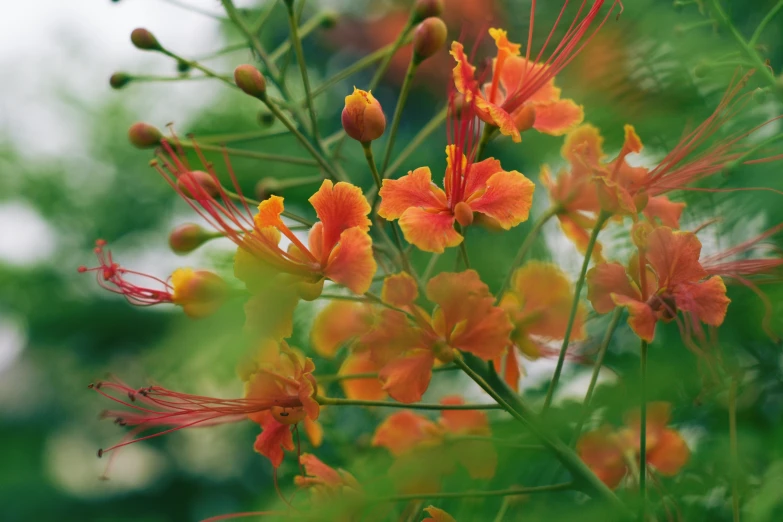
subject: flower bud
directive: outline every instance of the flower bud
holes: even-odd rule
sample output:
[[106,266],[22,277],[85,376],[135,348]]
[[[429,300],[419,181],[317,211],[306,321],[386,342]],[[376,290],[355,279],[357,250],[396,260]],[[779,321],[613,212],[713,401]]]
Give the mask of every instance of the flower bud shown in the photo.
[[321,28],[326,29],[330,29],[334,27],[337,23],[338,19],[338,13],[333,11],[323,12],[320,24]]
[[324,286],[324,280],[323,278],[318,281],[313,283],[305,281],[296,282],[295,287],[296,291],[300,298],[305,301],[313,301],[318,298],[322,294]]
[[122,72],[119,72],[112,74],[109,80],[110,86],[114,89],[121,89],[133,80],[133,77],[126,73]]
[[536,118],[535,108],[531,105],[524,105],[512,115],[517,129],[521,133],[533,128]]
[[177,72],[184,75],[185,74],[191,71],[191,64],[188,62],[183,60],[179,60],[178,59],[176,69],[177,67]]
[[180,175],[177,181],[178,188],[183,192],[185,196],[198,200],[204,199],[206,197],[215,199],[220,198],[221,194],[220,186],[218,182],[213,176],[206,172],[202,171],[189,171]]
[[258,122],[260,126],[265,127],[270,127],[274,123],[276,118],[270,111],[266,110],[261,110],[258,114]]
[[464,202],[460,202],[455,205],[454,211],[454,215],[456,220],[462,227],[466,227],[472,224],[474,216],[472,210],[468,204]]
[[444,9],[444,4],[443,0],[417,0],[414,8],[415,20],[418,21],[431,17],[436,17],[441,15]]
[[128,129],[128,137],[131,144],[137,148],[142,149],[147,149],[157,147],[163,138],[163,136],[159,129],[149,124],[142,122],[136,122]]
[[413,38],[414,60],[420,62],[430,57],[440,50],[444,48],[447,36],[447,28],[443,20],[437,17],[431,17],[426,19],[416,28]]
[[181,255],[189,253],[195,250],[214,236],[197,224],[189,223],[177,226],[170,234],[169,239],[169,244],[172,251]]
[[380,137],[385,132],[386,120],[381,105],[370,92],[361,90],[354,87],[354,92],[345,98],[345,106],[342,112],[342,124],[345,131],[351,138],[363,143],[370,142]]
[[130,37],[132,44],[137,48],[141,50],[154,51],[160,51],[163,49],[153,34],[145,28],[137,28],[132,31]]
[[182,307],[186,315],[193,318],[201,318],[212,314],[222,305],[229,292],[228,286],[222,278],[216,274],[202,270],[195,271],[187,268],[176,270],[171,277],[171,283],[173,288],[172,297],[172,302]]
[[251,96],[258,98],[264,98],[266,91],[266,82],[260,71],[253,66],[248,64],[244,64],[237,67],[234,72],[234,79],[236,84],[242,91]]

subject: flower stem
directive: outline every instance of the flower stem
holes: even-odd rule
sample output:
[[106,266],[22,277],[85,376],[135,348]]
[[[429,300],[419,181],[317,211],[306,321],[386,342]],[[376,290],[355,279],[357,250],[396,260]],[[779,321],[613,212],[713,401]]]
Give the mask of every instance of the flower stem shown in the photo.
[[[308,20],[297,28],[298,39],[299,39],[301,43],[301,39],[306,37],[321,25],[324,20],[332,14],[326,12],[322,12],[313,16]],[[279,46],[269,53],[269,58],[274,61],[278,60],[290,50],[292,46],[291,40],[289,39],[280,44]]]
[[238,88],[231,79],[218,73],[196,61],[186,59],[166,49],[161,49],[161,53],[189,66],[200,71],[210,78],[217,79],[233,88]]
[[570,314],[560,351],[555,371],[543,405],[542,415],[546,412],[552,402],[557,385],[559,381],[564,364],[565,358],[578,308],[581,292],[585,282],[586,275],[597,239],[601,229],[610,216],[610,215],[602,210],[597,219],[591,234],[586,250],[579,278],[576,283]]
[[505,278],[498,291],[496,301],[500,300],[510,284],[514,271],[522,262],[535,241],[544,225],[560,211],[560,205],[553,205],[542,214],[536,221],[531,229],[526,236],[510,266]]
[[289,131],[286,129],[278,129],[276,130],[267,130],[253,131],[238,133],[231,133],[210,135],[198,136],[199,143],[231,143],[284,136],[288,135]]
[[448,112],[448,107],[444,107],[423,127],[420,130],[409,143],[400,153],[396,155],[395,160],[388,168],[384,169],[384,178],[389,178],[413,152],[436,130],[437,130],[446,119]]
[[503,409],[497,404],[450,404],[428,403],[417,403],[407,404],[398,402],[382,401],[357,400],[317,396],[316,399],[319,404],[325,406],[351,406],[374,407],[385,407],[409,409],[420,410],[490,410]]
[[503,522],[505,515],[509,508],[510,504],[507,497],[503,499],[503,500],[494,520],[494,522]]
[[315,142],[319,141],[318,125],[310,83],[299,31],[296,14],[294,10],[293,1],[287,1],[283,3],[287,6],[290,39],[295,53],[299,68],[305,93],[305,98],[311,122],[312,136]]
[[476,162],[481,161],[483,157],[484,151],[486,146],[492,138],[497,128],[495,125],[485,124],[480,140],[477,147],[475,159]]
[[748,42],[749,46],[754,49],[764,31],[766,27],[783,8],[783,0],[780,0],[767,14],[764,18],[760,23],[756,29]]
[[201,142],[197,142],[186,140],[180,140],[180,145],[185,148],[189,148],[193,149],[198,148],[204,151],[217,152],[224,152],[230,156],[244,157],[261,160],[307,166],[319,166],[316,161],[304,158],[265,153],[233,148],[228,148],[218,145],[202,144]]
[[414,76],[419,64],[419,62],[414,55],[410,60],[402,86],[399,95],[392,121],[386,146],[382,165],[381,172],[385,173],[391,158],[397,133],[401,119],[402,112],[406,103],[407,99]]
[[363,149],[366,160],[369,166],[377,189],[380,190],[382,184],[382,180],[377,168],[374,158],[372,150],[372,142],[362,142],[361,144]]
[[473,498],[494,497],[524,495],[533,493],[552,492],[562,491],[574,489],[574,484],[570,482],[540,486],[511,488],[500,490],[455,492],[431,493],[401,495],[382,499],[382,501],[387,502],[405,501],[423,499]]
[[739,478],[739,458],[737,432],[736,413],[736,402],[738,382],[737,377],[733,376],[731,382],[729,392],[729,428],[732,468],[732,504],[733,522],[740,522],[740,517]]
[[572,437],[570,446],[574,445],[580,436],[585,422],[590,412],[590,404],[594,391],[596,387],[599,374],[612,337],[619,323],[623,310],[622,308],[618,307],[614,311],[598,352],[591,378],[582,406],[582,412],[578,421]]
[[640,520],[644,521],[646,519],[647,501],[646,481],[647,469],[647,450],[646,446],[647,440],[647,392],[646,387],[647,361],[648,343],[644,340],[641,341],[640,366],[640,393],[641,397],[640,412],[640,455],[639,478],[639,486],[641,497],[641,513]]

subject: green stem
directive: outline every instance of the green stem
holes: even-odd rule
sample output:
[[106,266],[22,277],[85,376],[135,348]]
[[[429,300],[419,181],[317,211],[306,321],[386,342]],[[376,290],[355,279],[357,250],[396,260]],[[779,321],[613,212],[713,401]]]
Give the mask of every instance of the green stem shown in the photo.
[[336,181],[344,181],[341,177],[311,143],[284,114],[265,94],[260,99],[267,107],[277,119],[281,121],[314,158],[327,174],[331,178]]
[[395,156],[395,160],[388,168],[384,170],[384,178],[390,177],[401,165],[435,130],[439,129],[442,124],[446,119],[448,114],[448,107],[445,107],[440,111],[424,126],[401,152]]
[[314,105],[306,62],[299,33],[299,29],[293,5],[293,0],[284,1],[287,7],[289,28],[291,34],[290,39],[291,40],[298,64],[305,93],[305,98],[311,122],[313,140],[319,142],[318,123]]
[[249,29],[252,34],[257,35],[261,30],[266,23],[271,17],[272,13],[273,13],[276,2],[269,2],[265,9],[259,16],[257,20]]
[[748,44],[751,48],[755,48],[755,47],[763,33],[766,27],[783,8],[783,0],[780,0],[767,14],[764,18],[760,23],[748,42]]
[[224,152],[230,156],[244,157],[268,161],[287,163],[295,165],[312,166],[318,166],[317,162],[310,159],[265,153],[233,148],[227,148],[219,145],[201,144],[203,143],[186,140],[181,140],[180,145],[185,148],[195,149],[197,148],[203,151],[218,152]]
[[[470,269],[471,265],[469,259],[466,243],[465,230],[460,230],[463,236],[463,240],[460,244],[460,256],[466,269]],[[462,229],[462,227],[459,228]]]
[[356,400],[337,398],[332,398],[317,396],[316,399],[320,405],[329,406],[351,406],[374,407],[385,407],[409,409],[420,410],[491,410],[502,409],[498,404],[461,404],[417,403],[407,404],[398,402],[382,401]]
[[777,134],[756,145],[747,151],[738,158],[727,165],[724,169],[724,173],[730,174],[732,170],[746,162],[754,155],[761,150],[762,150],[774,143],[783,139],[783,134]]
[[409,312],[401,308],[399,308],[383,301],[380,297],[370,292],[366,292],[364,295],[372,302],[378,304],[387,308],[404,314],[410,319],[414,321],[416,320],[415,316]]
[[[299,26],[297,32],[300,40],[308,36],[321,25],[325,18],[333,15],[327,12],[322,12],[312,17],[306,22]],[[279,45],[279,46],[269,53],[269,56],[272,61],[277,61],[291,49],[292,45],[290,38]]]
[[166,49],[160,49],[161,53],[187,65],[192,68],[199,70],[207,76],[211,78],[219,80],[224,83],[233,88],[238,88],[231,79],[218,73],[196,61],[188,60]]
[[647,377],[647,362],[648,342],[641,340],[640,385],[641,400],[640,409],[640,453],[639,486],[641,497],[641,515],[640,520],[646,520],[647,502],[646,480],[647,476],[647,450],[646,446],[647,442],[647,385],[646,381]]
[[482,160],[484,152],[486,146],[492,138],[497,128],[495,125],[485,124],[480,140],[477,147],[476,154],[476,161]]
[[363,149],[366,160],[369,166],[377,189],[380,190],[382,183],[381,177],[377,169],[372,150],[372,142],[362,142],[361,144]]
[[512,488],[501,490],[477,491],[452,492],[442,493],[430,493],[402,495],[386,498],[378,501],[386,502],[415,500],[422,499],[478,498],[491,497],[496,497],[520,495],[525,495],[534,493],[553,492],[564,491],[573,489],[574,484],[569,482],[542,486],[524,487]]
[[508,271],[497,293],[498,303],[502,296],[509,286],[515,270],[523,261],[527,253],[534,243],[544,225],[551,219],[558,214],[561,209],[559,205],[553,205],[542,214],[536,221],[531,229],[526,236],[510,266]]
[[601,229],[610,216],[607,212],[602,211],[599,215],[592,231],[586,250],[579,278],[576,283],[574,296],[566,329],[558,358],[557,365],[543,405],[542,415],[546,412],[552,402],[557,385],[559,381],[564,364],[566,352],[569,344],[574,322],[577,314],[581,292],[585,282],[586,275],[597,239]]
[[165,2],[188,11],[202,15],[220,21],[224,20],[223,17],[215,13],[193,6],[181,1],[177,0],[162,0]]
[[271,130],[253,131],[242,133],[232,133],[211,135],[199,136],[199,143],[231,143],[276,137],[287,136],[290,132],[286,129],[279,129],[277,130]]
[[502,500],[501,506],[496,515],[493,522],[503,522],[505,516],[508,509],[510,505],[509,499],[507,497]]
[[582,406],[582,411],[572,437],[570,446],[573,446],[579,438],[590,411],[590,405],[594,391],[596,387],[599,374],[612,337],[619,323],[623,310],[622,308],[618,307],[614,311],[598,352],[591,378]]
[[[130,81],[139,82],[166,82],[189,81],[194,81],[210,79],[214,79],[214,77],[205,74],[203,75],[193,76],[189,75],[181,76],[163,76],[147,75],[129,76]],[[232,80],[227,76],[222,77],[225,81],[229,82]]]
[[729,428],[732,466],[732,502],[733,522],[740,522],[739,474],[739,458],[737,432],[736,413],[736,401],[738,382],[737,378],[733,376],[731,381],[729,393]]
[[407,99],[414,76],[420,62],[414,56],[409,63],[403,83],[399,95],[389,132],[389,136],[387,141],[382,165],[381,172],[385,173],[390,161],[403,110],[406,103]]
[[441,254],[437,253],[433,253],[431,256],[429,261],[426,267],[421,279],[425,282],[429,280],[433,272],[439,258],[440,258]]

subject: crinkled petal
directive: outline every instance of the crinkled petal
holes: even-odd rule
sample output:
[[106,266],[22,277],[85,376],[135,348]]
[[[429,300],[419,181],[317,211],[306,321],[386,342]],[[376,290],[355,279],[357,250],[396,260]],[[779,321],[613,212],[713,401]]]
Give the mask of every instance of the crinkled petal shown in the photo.
[[587,272],[586,279],[588,287],[587,299],[591,302],[596,312],[603,314],[612,311],[615,307],[615,301],[612,297],[612,293],[636,300],[641,300],[641,293],[632,283],[624,267],[617,262],[601,263],[596,265]]
[[648,235],[646,252],[647,260],[657,273],[660,288],[672,288],[683,282],[693,282],[698,281],[706,277],[707,273],[702,267],[699,260],[702,245],[696,235],[690,232],[674,231],[667,227],[658,227]]
[[702,282],[696,283],[681,283],[674,288],[674,297],[678,309],[691,313],[704,323],[714,326],[720,326],[724,320],[730,300],[726,295],[726,287],[721,277],[715,276]]
[[420,167],[396,180],[385,179],[379,193],[381,200],[378,210],[379,215],[388,220],[399,219],[408,208],[418,208],[434,210],[443,210],[447,209],[445,192],[431,182],[431,170],[427,167]]
[[[359,378],[357,379],[344,379],[340,381],[343,391],[348,399],[357,400],[366,400],[377,401],[384,400],[388,394],[383,390],[381,381],[377,378]],[[372,359],[369,352],[355,352],[346,357],[337,375],[343,376],[355,374],[370,373],[377,372],[379,368]]]
[[455,217],[450,213],[440,212],[434,213],[421,208],[411,207],[403,213],[399,220],[400,227],[406,240],[423,251],[435,253],[443,253],[445,249],[459,245],[464,239],[454,228]]
[[342,232],[339,237],[339,241],[331,253],[324,269],[324,275],[333,281],[346,287],[356,294],[363,294],[369,290],[374,276],[377,269],[377,265],[372,250],[372,241],[369,234],[361,227],[353,227]]
[[610,295],[617,306],[623,306],[627,308],[629,312],[628,324],[637,335],[642,339],[648,342],[652,342],[654,336],[656,323],[656,317],[650,306],[645,303],[624,295],[614,294]]
[[603,176],[595,176],[594,181],[600,206],[603,210],[612,214],[635,216],[638,212],[634,199],[626,188],[620,184]]
[[644,216],[651,221],[658,222],[664,226],[674,229],[678,229],[681,216],[686,204],[679,202],[672,202],[665,196],[658,196],[649,198],[648,202],[643,212]]
[[576,447],[579,456],[604,484],[613,489],[617,487],[627,472],[627,466],[623,458],[623,451],[610,429],[603,428],[598,430],[584,434],[579,440]]
[[411,403],[419,401],[428,387],[432,376],[432,368],[435,362],[435,358],[432,350],[424,349],[415,349],[407,352],[402,356],[395,359],[386,364],[379,373],[379,377],[383,384],[383,389],[394,399],[403,403]]
[[605,156],[603,149],[603,138],[597,128],[589,124],[584,124],[569,132],[561,149],[561,155],[570,163],[572,174],[577,177],[591,176],[595,173],[594,171],[600,164],[604,160]]
[[[473,163],[466,175],[465,190],[465,201],[470,201],[472,196],[476,193],[485,189],[490,178],[495,174],[503,171],[500,161],[493,158],[487,158],[477,163]],[[449,172],[451,168],[451,158],[448,154],[448,149],[454,148],[453,144],[448,146],[447,151],[448,164],[447,169],[447,179],[449,176]],[[466,164],[465,156],[463,154],[463,160]]]
[[685,441],[677,431],[670,429],[666,429],[660,433],[656,445],[648,450],[647,457],[647,462],[655,468],[658,473],[665,476],[675,476],[687,462],[690,456],[690,451]]
[[499,128],[500,132],[504,135],[511,137],[513,141],[517,143],[521,141],[521,136],[516,124],[516,122],[512,115],[502,108],[489,102],[482,98],[477,96],[476,101],[476,106],[478,113],[482,120]]
[[471,65],[467,56],[464,51],[464,47],[459,41],[452,41],[450,53],[457,63],[453,70],[453,78],[456,90],[463,94],[473,91],[473,86],[476,81],[474,77],[475,67]]
[[395,456],[399,456],[408,452],[419,445],[424,441],[432,438],[437,431],[435,423],[423,416],[408,410],[403,410],[388,416],[377,428],[372,440],[372,445],[385,447]]
[[[573,219],[573,215],[569,214],[559,214],[558,219],[561,229],[568,239],[572,241],[577,249],[581,254],[585,254],[589,244],[591,232],[584,228]],[[592,258],[594,262],[603,262],[602,245],[597,241],[593,247]]]
[[267,227],[277,227],[283,225],[280,216],[284,209],[284,198],[282,197],[273,195],[259,204],[257,213],[254,219],[256,228],[261,229]]
[[304,469],[307,476],[318,478],[319,482],[334,487],[343,485],[343,479],[339,472],[333,468],[327,465],[315,456],[311,454],[303,453],[300,457],[300,463]]
[[357,227],[362,231],[368,231],[372,221],[366,216],[370,213],[370,207],[360,188],[346,182],[339,182],[335,184],[329,180],[324,180],[320,188],[309,200],[323,225],[323,252],[331,251],[344,231]]
[[272,420],[265,425],[256,439],[254,446],[255,451],[268,458],[271,462],[274,468],[278,468],[281,464],[284,457],[284,450],[293,451],[295,447],[291,431],[291,427]]
[[539,132],[555,136],[560,136],[565,134],[583,121],[584,117],[584,108],[568,98],[550,103],[535,105],[535,119],[533,128]]
[[[520,56],[509,56],[502,61],[502,68],[500,72],[500,84],[503,88],[507,96],[521,89],[524,85],[537,79],[547,74],[548,66],[530,61]],[[548,103],[556,101],[560,98],[560,89],[555,86],[554,78],[552,78],[528,98],[523,102],[530,103]],[[493,68],[498,65],[497,59],[493,63]]]
[[381,298],[383,302],[401,308],[408,307],[413,305],[418,296],[418,289],[415,279],[405,272],[400,272],[386,277],[384,280],[381,293]]
[[532,203],[535,184],[518,171],[501,171],[491,176],[486,183],[486,190],[477,198],[469,202],[471,209],[489,216],[498,222],[500,226],[507,230],[527,220]]
[[335,300],[331,302],[316,315],[311,331],[311,344],[316,353],[321,357],[332,358],[340,348],[368,331],[372,325],[372,310],[367,304],[348,301]]

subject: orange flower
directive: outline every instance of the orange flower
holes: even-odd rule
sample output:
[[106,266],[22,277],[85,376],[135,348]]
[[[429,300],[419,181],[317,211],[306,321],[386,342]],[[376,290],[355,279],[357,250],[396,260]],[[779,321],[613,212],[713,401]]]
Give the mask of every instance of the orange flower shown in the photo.
[[[124,268],[113,260],[111,252],[105,249],[106,241],[97,239],[94,251],[99,261],[99,266],[91,268],[84,266],[78,268],[79,273],[95,272],[99,286],[114,293],[121,294],[132,304],[139,306],[147,306],[168,303],[180,306],[186,315],[195,318],[207,317],[217,311],[228,296],[229,290],[228,286],[222,278],[216,274],[208,271],[185,268],[176,269],[166,281],[153,276]],[[147,281],[158,288],[151,288],[141,285],[142,281]],[[136,279],[136,283],[130,281],[127,276]]]
[[[396,459],[391,471],[392,478],[406,491],[437,491],[443,476],[453,473],[455,462],[463,466],[473,479],[488,479],[493,478],[497,464],[497,453],[489,440],[460,439],[465,436],[490,436],[491,432],[485,412],[475,410],[443,410],[437,422],[407,410],[389,415],[376,430],[371,444],[387,448]],[[441,404],[450,405],[464,404],[463,398],[456,396],[442,398]]]
[[341,117],[343,127],[346,133],[352,138],[363,143],[367,143],[379,138],[384,132],[386,125],[386,120],[380,103],[374,98],[370,92],[354,88],[353,94],[345,97],[345,105]]
[[[710,277],[699,262],[701,243],[693,233],[672,231],[669,227],[661,227],[651,231],[646,240],[645,251],[647,263],[652,270],[646,277],[648,287],[642,292],[637,270],[632,262],[629,273],[618,263],[601,263],[592,268],[587,274],[588,298],[598,313],[606,313],[616,306],[626,306],[630,314],[629,325],[639,337],[649,342],[653,339],[657,320],[672,321],[680,310],[691,315],[693,319],[714,326],[722,324],[730,300],[726,296],[726,288],[720,276]],[[649,297],[643,302],[642,295]]]
[[450,98],[450,114],[453,128],[449,141],[454,143],[446,147],[447,165],[444,181],[444,190],[432,183],[432,175],[429,167],[421,167],[396,180],[385,179],[379,194],[381,198],[378,214],[388,220],[398,220],[406,240],[424,251],[442,253],[445,248],[459,245],[464,237],[454,229],[455,222],[467,227],[473,222],[473,213],[477,212],[490,218],[506,231],[528,219],[535,184],[518,171],[504,171],[499,161],[491,157],[475,164],[476,122],[475,114],[477,97],[466,98],[461,108],[457,110],[453,94]]
[[303,474],[295,477],[294,482],[297,487],[310,489],[315,499],[324,500],[347,493],[356,494],[362,494],[361,486],[351,473],[341,469],[336,470],[325,464],[315,456],[311,454],[303,453],[300,457],[300,462],[304,470]]
[[503,310],[496,306],[488,288],[473,269],[458,273],[442,273],[429,280],[426,289],[427,298],[437,305],[432,316],[412,303],[418,295],[415,282],[409,276],[401,274],[392,280],[394,285],[407,286],[407,291],[385,291],[383,295],[408,295],[410,300],[406,303],[397,301],[393,305],[410,311],[411,320],[404,313],[388,309],[383,310],[376,326],[358,341],[360,346],[370,351],[372,359],[380,370],[379,376],[385,391],[396,400],[407,403],[419,401],[431,381],[432,368],[436,361],[449,362],[460,355],[456,350],[467,351],[486,360],[497,358],[508,345],[512,325]]
[[[494,360],[495,368],[503,371],[505,380],[514,390],[518,390],[521,369],[517,355],[517,350],[526,357],[534,360],[540,357],[557,354],[543,345],[543,341],[563,339],[568,322],[573,296],[573,288],[566,274],[555,265],[533,260],[515,271],[512,281],[511,288],[501,299],[500,306],[509,316],[514,326],[514,330],[511,335],[512,346],[507,349],[505,356]],[[573,323],[572,340],[584,339],[584,326],[586,311],[581,304]]]
[[430,506],[424,509],[430,516],[421,522],[457,522],[453,517],[443,510],[432,506]]
[[[609,487],[613,489],[617,487],[623,478],[629,471],[629,461],[638,463],[640,451],[640,411],[636,410],[626,416],[626,427],[616,431],[609,426],[605,426],[595,431],[584,434],[577,443],[577,452],[590,469]],[[670,419],[670,404],[662,402],[654,402],[647,405],[646,461],[649,471],[653,470],[664,476],[675,476],[690,458],[690,451],[682,437],[677,431],[667,427]]]
[[[571,100],[560,100],[560,90],[554,85],[554,79],[582,49],[608,18],[619,0],[612,2],[612,6],[594,32],[590,32],[591,26],[596,20],[605,0],[595,0],[588,11],[581,9],[563,39],[556,43],[550,43],[559,23],[554,24],[544,46],[534,58],[530,46],[533,38],[535,11],[535,1],[531,7],[528,45],[524,58],[520,54],[521,45],[513,43],[508,40],[506,31],[494,28],[489,30],[498,50],[492,66],[492,79],[478,95],[477,105],[479,117],[488,124],[498,127],[502,134],[512,137],[515,142],[521,141],[520,132],[532,127],[541,132],[560,136],[583,120],[583,109]],[[475,75],[475,68],[470,62],[461,43],[452,42],[451,53],[457,63],[453,71],[455,86],[462,94],[473,92],[478,81]],[[558,18],[558,23],[564,17],[568,2],[565,2]],[[554,50],[548,58],[543,55],[550,44]]]

